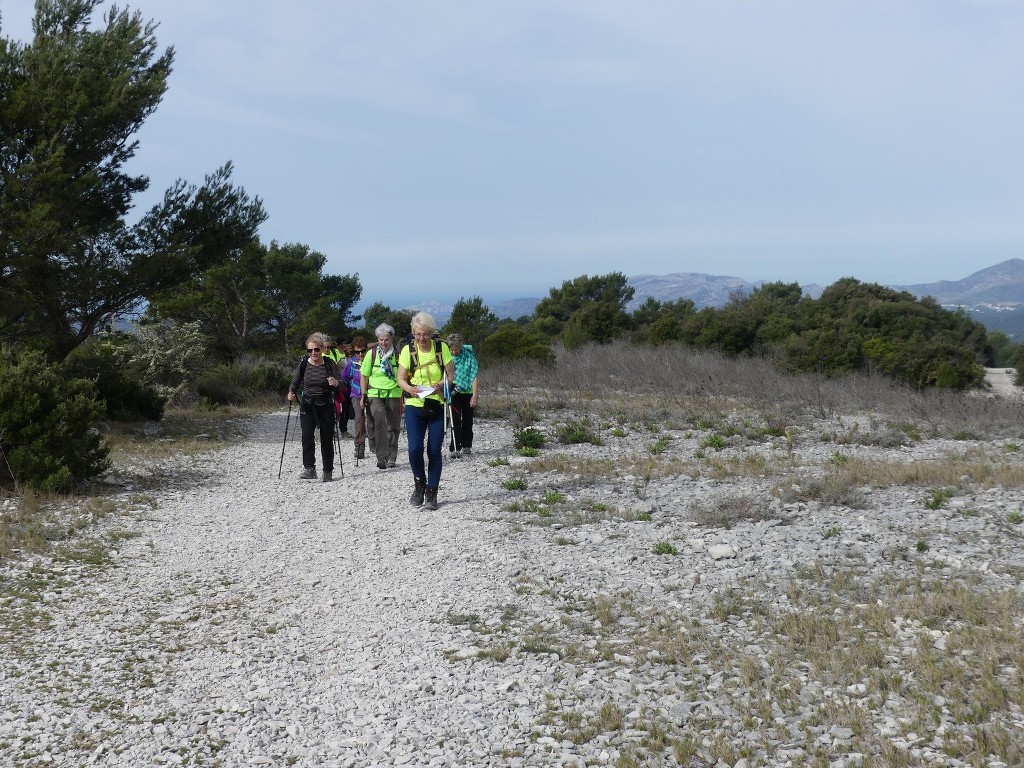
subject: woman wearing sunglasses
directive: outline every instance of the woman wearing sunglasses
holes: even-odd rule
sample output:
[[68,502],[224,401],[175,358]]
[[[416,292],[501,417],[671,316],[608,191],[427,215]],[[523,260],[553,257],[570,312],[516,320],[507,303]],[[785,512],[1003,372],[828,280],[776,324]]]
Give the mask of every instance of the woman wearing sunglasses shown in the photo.
[[[424,506],[430,510],[438,509],[438,487],[442,471],[442,450],[445,428],[445,404],[454,375],[454,365],[448,344],[432,338],[437,329],[433,316],[421,311],[412,318],[413,343],[404,347],[400,354],[398,364],[398,382],[406,394],[405,418],[410,466],[414,477],[414,490],[409,502],[415,506]],[[427,458],[425,467],[424,454],[425,444]]]
[[350,416],[353,422],[354,456],[356,460],[365,458],[365,452],[366,432],[364,420],[364,406],[362,396],[360,368],[366,347],[366,339],[361,335],[354,338],[351,345],[351,352],[341,372],[343,387],[347,385],[349,389],[349,396],[346,404],[351,411]]
[[315,463],[315,430],[319,428],[324,483],[333,480],[335,411],[334,402],[334,389],[338,386],[340,375],[334,361],[322,355],[331,344],[330,338],[321,333],[314,333],[306,341],[306,351],[308,355],[299,365],[289,388],[288,401],[294,401],[298,395],[300,399],[300,419],[302,439],[303,469],[298,479],[313,480],[317,478]]

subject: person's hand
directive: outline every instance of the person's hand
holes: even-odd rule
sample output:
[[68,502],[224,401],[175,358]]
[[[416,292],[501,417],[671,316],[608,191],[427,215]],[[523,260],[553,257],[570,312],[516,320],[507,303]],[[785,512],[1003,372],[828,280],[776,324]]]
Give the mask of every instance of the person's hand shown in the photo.
[[287,400],[290,401],[294,401],[295,399],[295,393],[291,391],[289,391],[287,395]]
[[337,387],[338,383],[337,379],[336,378],[332,376],[328,376],[327,380],[329,385],[333,387]]
[[470,405],[471,409],[476,407],[478,398],[477,393],[473,393],[471,396],[470,401]]

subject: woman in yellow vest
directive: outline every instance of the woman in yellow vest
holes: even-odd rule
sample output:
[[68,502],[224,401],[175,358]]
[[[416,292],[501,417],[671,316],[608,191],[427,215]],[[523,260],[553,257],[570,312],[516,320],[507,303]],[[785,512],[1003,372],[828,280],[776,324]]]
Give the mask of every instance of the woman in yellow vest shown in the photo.
[[374,433],[369,436],[370,450],[376,453],[378,470],[396,467],[399,435],[401,422],[402,391],[397,380],[397,363],[394,345],[394,328],[386,323],[379,325],[375,331],[378,343],[362,360],[360,367],[362,405],[365,409],[366,428]]
[[[409,502],[415,506],[425,505],[430,510],[438,509],[437,495],[442,468],[442,452],[444,437],[444,398],[454,380],[454,365],[450,349],[445,342],[432,338],[437,330],[435,321],[429,313],[419,312],[411,319],[413,342],[402,349],[398,362],[398,384],[406,394],[405,418],[410,466],[413,472],[415,487]],[[424,443],[426,443],[426,470],[424,466]]]

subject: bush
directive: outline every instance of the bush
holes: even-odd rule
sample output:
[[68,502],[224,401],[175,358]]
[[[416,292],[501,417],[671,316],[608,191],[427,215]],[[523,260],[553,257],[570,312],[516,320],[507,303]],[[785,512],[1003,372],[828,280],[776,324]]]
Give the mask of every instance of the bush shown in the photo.
[[125,346],[133,364],[141,369],[143,381],[152,386],[173,405],[184,405],[192,400],[197,378],[210,367],[209,340],[202,332],[200,322],[185,323],[159,322],[137,326],[137,335],[131,335],[131,342]]
[[40,355],[6,349],[0,350],[0,450],[3,463],[0,467],[0,478],[16,485],[44,491],[63,491],[75,484],[95,477],[108,467],[108,450],[94,426],[104,415],[105,408],[98,396],[95,384],[87,379],[67,379],[55,366],[45,363]]
[[237,362],[220,365],[200,375],[196,383],[196,389],[200,396],[211,403],[221,405],[241,405],[253,399],[270,395],[284,395],[287,391],[291,376],[281,367],[264,361],[243,360]]
[[251,370],[236,363],[220,364],[200,375],[196,383],[196,388],[199,395],[211,403],[221,405],[240,405],[248,399],[251,380]]
[[145,419],[156,421],[162,420],[166,399],[156,389],[143,381],[143,373],[139,366],[129,363],[128,343],[115,344],[109,340],[94,337],[73,351],[65,361],[61,371],[69,378],[89,379],[94,382],[100,398],[105,404],[107,417],[115,420],[130,421]]
[[252,377],[249,390],[255,394],[273,394],[283,397],[287,394],[292,374],[282,366],[264,361],[254,364],[252,370]]
[[502,361],[534,361],[546,364],[554,363],[555,358],[550,342],[545,335],[532,328],[525,328],[512,323],[505,323],[481,343],[478,356],[482,363],[492,364]]
[[536,429],[531,427],[527,427],[514,433],[513,439],[515,449],[538,449],[544,446],[545,440],[543,433]]
[[559,427],[557,431],[557,437],[560,442],[564,444],[578,444],[587,443],[595,445],[602,445],[603,441],[593,428],[589,421],[584,419],[573,420]]

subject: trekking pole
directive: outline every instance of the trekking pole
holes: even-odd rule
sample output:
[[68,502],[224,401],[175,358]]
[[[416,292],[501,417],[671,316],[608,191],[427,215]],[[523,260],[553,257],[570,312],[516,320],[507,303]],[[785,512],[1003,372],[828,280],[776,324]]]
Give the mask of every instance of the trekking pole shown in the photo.
[[286,421],[286,425],[279,467],[278,479],[281,478],[283,467],[283,462],[285,451],[287,444],[288,426],[289,428],[291,410],[293,401],[289,400],[288,412]]
[[340,472],[340,477],[344,479],[344,471],[342,455],[340,425],[336,419],[335,428],[335,441],[337,446],[336,457]]
[[363,406],[362,395],[358,401],[358,406],[353,406],[353,414],[355,414],[355,408],[358,407],[360,417],[358,421],[359,426],[354,437],[354,447],[355,465],[358,470],[360,457],[360,446],[365,445],[366,433],[366,410]]
[[452,413],[451,394],[448,381],[447,373],[445,371],[443,381],[443,395],[445,403],[445,411],[446,425],[450,430],[449,452],[454,454],[456,450],[454,423]]

